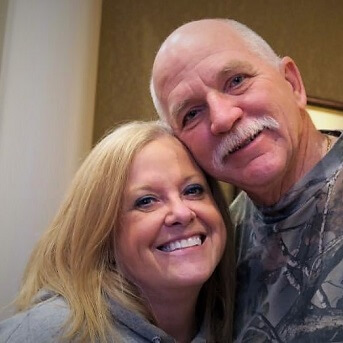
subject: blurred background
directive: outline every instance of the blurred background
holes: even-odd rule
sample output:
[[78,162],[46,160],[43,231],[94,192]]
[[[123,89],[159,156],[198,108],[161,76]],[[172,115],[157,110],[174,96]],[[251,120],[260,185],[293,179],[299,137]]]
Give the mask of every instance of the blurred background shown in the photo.
[[[171,31],[185,22],[202,18],[223,17],[235,19],[249,26],[267,40],[280,56],[290,55],[296,62],[302,74],[316,125],[320,128],[343,129],[343,94],[341,85],[343,72],[343,1],[339,0],[195,0],[0,0],[0,308],[10,303],[18,290],[22,273],[34,243],[49,224],[61,201],[71,178],[89,150],[106,132],[119,123],[135,119],[155,119],[156,115],[149,94],[149,79],[154,56],[163,40]],[[8,315],[12,309],[6,308],[0,315],[0,319]],[[230,202],[233,189],[225,187]]]

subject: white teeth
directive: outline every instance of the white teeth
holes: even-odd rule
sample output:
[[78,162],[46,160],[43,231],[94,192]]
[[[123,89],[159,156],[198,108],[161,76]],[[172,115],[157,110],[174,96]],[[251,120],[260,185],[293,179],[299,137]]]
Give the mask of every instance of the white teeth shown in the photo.
[[171,252],[176,250],[190,247],[194,246],[198,246],[202,244],[200,236],[194,236],[187,239],[184,239],[177,241],[172,242],[161,247],[160,250],[164,251],[165,252]]

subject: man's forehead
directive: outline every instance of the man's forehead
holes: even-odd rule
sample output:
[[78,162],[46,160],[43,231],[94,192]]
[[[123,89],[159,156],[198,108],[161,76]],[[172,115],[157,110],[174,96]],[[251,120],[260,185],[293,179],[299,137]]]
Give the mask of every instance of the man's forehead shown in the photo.
[[[164,92],[168,89],[173,89],[184,77],[186,75],[190,77],[194,74],[199,76],[203,72],[210,75],[218,71],[218,67],[220,68],[218,64],[222,65],[231,57],[227,54],[228,50],[224,47],[218,45],[217,49],[206,49],[184,52],[183,53],[174,49],[166,50],[164,55],[160,57],[153,70],[153,75],[154,83],[157,89],[155,89]],[[239,48],[235,50],[239,53]],[[235,58],[234,54],[232,54],[232,58]],[[202,68],[206,64],[206,69]],[[229,63],[227,68],[230,68]]]
[[204,32],[200,35],[198,30],[192,30],[184,32],[184,30],[176,31],[166,39],[156,56],[153,68],[153,74],[154,82],[156,87],[164,86],[165,82],[170,78],[174,78],[175,75],[194,67],[203,59],[210,55],[230,50],[231,52],[249,50],[242,38],[239,36],[225,24],[225,31],[223,32],[212,30],[214,32]]

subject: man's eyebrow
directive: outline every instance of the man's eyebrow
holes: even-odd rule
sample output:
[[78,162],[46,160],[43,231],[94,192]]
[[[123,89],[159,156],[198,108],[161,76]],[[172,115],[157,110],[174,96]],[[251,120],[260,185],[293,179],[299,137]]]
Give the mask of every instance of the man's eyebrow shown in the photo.
[[234,73],[238,71],[253,72],[254,68],[252,64],[248,62],[239,60],[234,60],[229,63],[223,66],[223,67],[219,73],[220,76],[225,76],[223,75]]
[[187,107],[190,101],[187,99],[182,101],[178,103],[176,103],[173,107],[172,105],[171,111],[171,115],[173,118],[177,118],[177,117],[182,110],[186,107]]

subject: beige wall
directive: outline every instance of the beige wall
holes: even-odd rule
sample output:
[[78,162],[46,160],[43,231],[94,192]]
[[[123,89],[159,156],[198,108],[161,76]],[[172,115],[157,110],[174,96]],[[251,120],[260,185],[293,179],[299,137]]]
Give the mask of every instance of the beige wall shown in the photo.
[[343,71],[342,57],[343,53],[343,1],[338,0],[197,0],[115,0],[104,0],[101,34],[94,134],[95,141],[107,130],[122,120],[154,118],[154,112],[148,89],[150,71],[155,53],[163,39],[175,28],[185,22],[195,19],[207,17],[231,17],[248,25],[270,42],[278,54],[292,56],[296,61],[303,75],[308,94],[313,97],[321,97],[325,99],[343,101],[341,82]]

